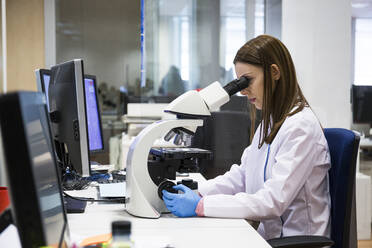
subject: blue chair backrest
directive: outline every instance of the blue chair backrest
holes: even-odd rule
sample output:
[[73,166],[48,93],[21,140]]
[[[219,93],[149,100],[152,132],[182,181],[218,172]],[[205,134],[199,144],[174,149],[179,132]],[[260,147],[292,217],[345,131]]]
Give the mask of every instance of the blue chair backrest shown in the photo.
[[331,157],[331,168],[329,172],[331,203],[331,238],[336,244],[332,247],[342,248],[349,247],[350,239],[350,231],[352,218],[356,217],[352,214],[353,202],[355,198],[355,186],[356,162],[360,137],[351,130],[336,128],[327,128],[323,130],[328,143]]

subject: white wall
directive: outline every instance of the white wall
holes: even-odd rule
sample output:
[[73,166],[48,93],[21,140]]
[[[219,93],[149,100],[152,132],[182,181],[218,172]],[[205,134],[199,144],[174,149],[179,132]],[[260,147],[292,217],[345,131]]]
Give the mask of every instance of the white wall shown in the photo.
[[349,99],[349,92],[351,84],[351,4],[350,0],[283,0],[282,5],[282,40],[286,45],[290,51],[296,67],[299,82],[305,95],[322,123],[323,127],[337,127],[350,128],[351,118],[351,109]]

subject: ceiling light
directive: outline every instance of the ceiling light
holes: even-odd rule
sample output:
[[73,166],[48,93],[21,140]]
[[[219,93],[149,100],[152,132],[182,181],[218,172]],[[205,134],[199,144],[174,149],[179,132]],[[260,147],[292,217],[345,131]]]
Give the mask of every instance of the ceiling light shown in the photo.
[[356,9],[365,8],[367,7],[371,4],[367,3],[352,3],[352,8],[358,8]]

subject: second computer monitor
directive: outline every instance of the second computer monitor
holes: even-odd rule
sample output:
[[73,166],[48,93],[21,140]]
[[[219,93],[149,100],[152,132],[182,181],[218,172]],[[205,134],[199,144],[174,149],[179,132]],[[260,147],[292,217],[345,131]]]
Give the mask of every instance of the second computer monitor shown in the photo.
[[[104,150],[104,146],[100,113],[98,98],[96,77],[93,75],[84,75],[84,82],[85,92],[84,94],[86,106],[86,111],[88,126],[88,132],[89,148],[90,152],[96,152]],[[46,93],[47,106],[49,111],[49,98],[48,94],[50,78],[50,70],[44,69],[39,69],[35,71],[36,73],[37,85],[38,91]]]
[[91,152],[100,151],[104,149],[100,114],[97,94],[97,90],[96,77],[92,75],[84,75],[85,93],[86,111],[87,115],[89,143],[90,150]]

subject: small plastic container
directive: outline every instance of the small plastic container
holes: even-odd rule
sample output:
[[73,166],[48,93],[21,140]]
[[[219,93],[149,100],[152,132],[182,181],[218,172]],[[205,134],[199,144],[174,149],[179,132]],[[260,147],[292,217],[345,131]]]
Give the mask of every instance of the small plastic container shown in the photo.
[[112,223],[112,241],[110,247],[111,248],[133,248],[134,244],[132,240],[131,239],[131,222],[129,221],[115,221],[113,222]]

